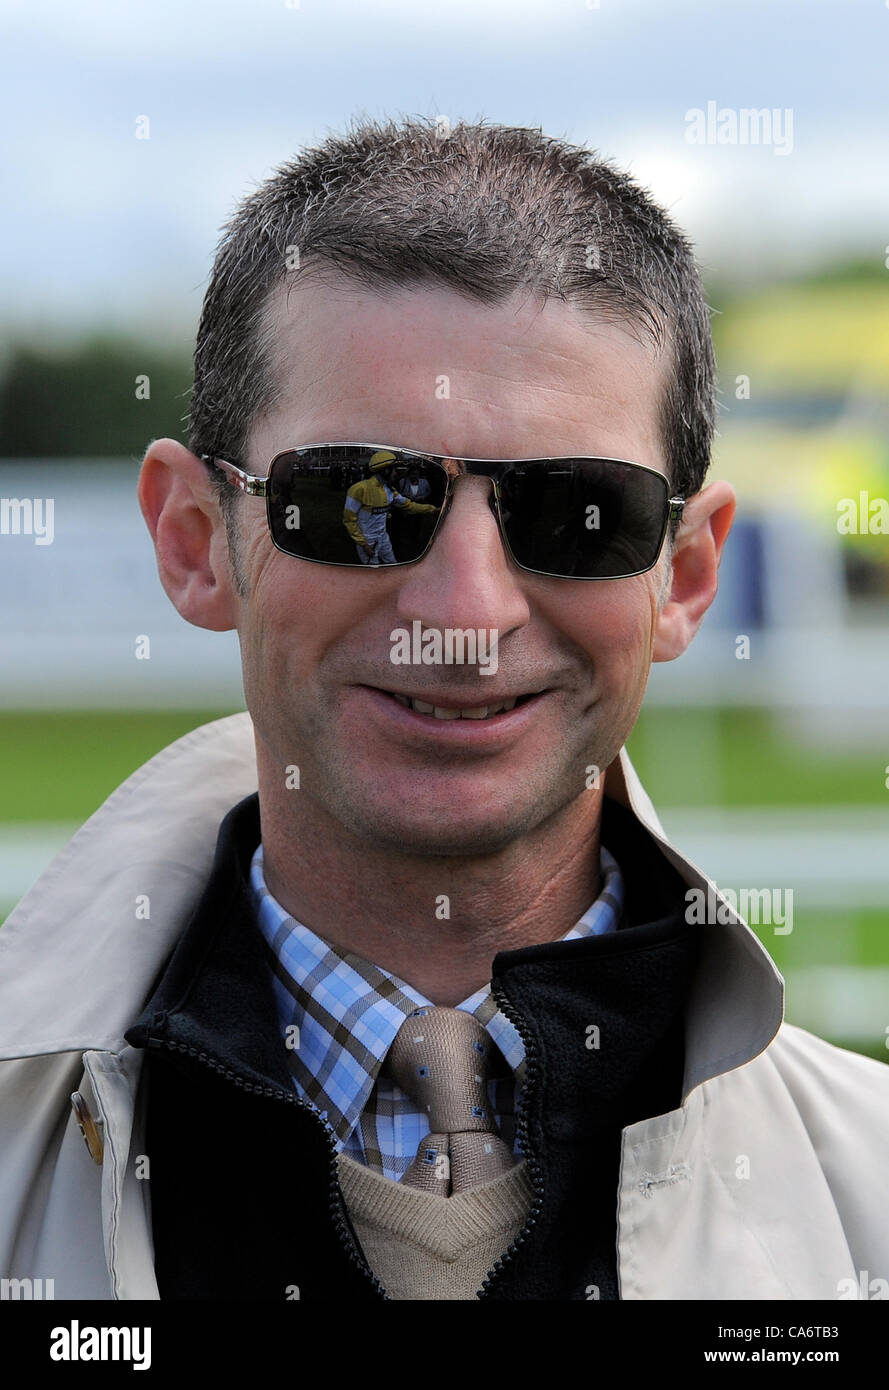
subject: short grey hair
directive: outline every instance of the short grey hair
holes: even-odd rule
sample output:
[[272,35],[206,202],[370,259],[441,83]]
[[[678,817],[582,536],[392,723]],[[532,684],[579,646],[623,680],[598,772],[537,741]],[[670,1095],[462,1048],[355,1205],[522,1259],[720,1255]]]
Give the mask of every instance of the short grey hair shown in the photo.
[[[423,283],[447,287],[471,300],[496,306],[519,290],[572,303],[644,333],[658,352],[669,351],[671,368],[660,411],[663,444],[673,491],[686,497],[700,489],[709,466],[716,407],[715,368],[709,312],[691,244],[645,190],[597,153],[532,130],[480,122],[445,128],[430,117],[398,121],[355,120],[344,136],[333,135],[283,166],[240,204],[219,242],[197,334],[188,442],[193,453],[244,459],[255,419],[276,405],[282,386],[274,367],[274,344],[268,341],[266,311],[273,293],[289,276],[335,271],[365,288],[384,294],[387,288]],[[237,492],[213,469],[228,526]],[[297,248],[299,269],[290,269]]]

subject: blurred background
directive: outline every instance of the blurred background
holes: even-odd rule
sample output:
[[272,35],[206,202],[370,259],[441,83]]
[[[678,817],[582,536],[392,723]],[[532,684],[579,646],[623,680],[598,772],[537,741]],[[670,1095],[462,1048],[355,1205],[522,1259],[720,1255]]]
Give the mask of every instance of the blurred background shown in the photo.
[[[276,0],[265,3],[8,3],[1,20],[4,254],[0,268],[0,499],[54,499],[52,544],[16,531],[12,511],[0,512],[0,917],[4,916],[83,821],[137,765],[194,725],[244,707],[236,636],[189,628],[165,599],[134,492],[140,458],[154,436],[185,438],[194,333],[219,230],[238,202],[280,163],[358,116],[418,115],[539,127],[612,157],[651,190],[695,241],[713,311],[722,394],[712,474],[734,484],[740,507],[721,570],[721,593],[688,654],[654,670],[629,751],[673,841],[725,889],[771,890],[783,913],[792,893],[792,927],[750,920],[786,975],[788,1019],[846,1046],[889,1061],[889,187],[885,178],[887,8],[827,3],[588,0],[448,0]],[[136,656],[148,636],[150,660]]]

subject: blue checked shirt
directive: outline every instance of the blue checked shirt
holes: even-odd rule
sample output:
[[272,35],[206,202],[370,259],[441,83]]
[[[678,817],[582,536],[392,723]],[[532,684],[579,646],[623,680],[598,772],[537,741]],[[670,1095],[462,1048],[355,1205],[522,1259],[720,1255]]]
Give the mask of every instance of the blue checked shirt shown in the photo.
[[[260,929],[267,946],[277,1010],[295,1091],[317,1111],[335,1138],[336,1149],[397,1182],[403,1176],[429,1131],[428,1116],[389,1078],[378,1073],[402,1022],[416,1009],[433,1003],[405,981],[356,955],[333,946],[290,916],[267,890],[263,873],[263,853],[261,843],[252,858],[250,878]],[[478,1017],[510,1069],[489,1081],[489,1099],[500,1133],[517,1158],[523,1157],[515,1125],[525,1070],[525,1048],[516,1029],[495,1004],[489,982],[457,1006]],[[603,885],[599,896],[563,941],[616,931],[622,911],[625,887],[616,861],[603,846],[600,861]]]

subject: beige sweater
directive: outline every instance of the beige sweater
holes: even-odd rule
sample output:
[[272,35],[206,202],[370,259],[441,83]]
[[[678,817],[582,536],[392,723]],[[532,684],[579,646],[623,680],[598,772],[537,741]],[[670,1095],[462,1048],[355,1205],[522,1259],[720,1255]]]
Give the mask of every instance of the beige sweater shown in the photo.
[[353,1226],[372,1270],[392,1300],[475,1300],[485,1278],[525,1225],[534,1194],[524,1159],[501,1177],[446,1198],[423,1192],[384,1177],[341,1153],[337,1158],[339,1182]]

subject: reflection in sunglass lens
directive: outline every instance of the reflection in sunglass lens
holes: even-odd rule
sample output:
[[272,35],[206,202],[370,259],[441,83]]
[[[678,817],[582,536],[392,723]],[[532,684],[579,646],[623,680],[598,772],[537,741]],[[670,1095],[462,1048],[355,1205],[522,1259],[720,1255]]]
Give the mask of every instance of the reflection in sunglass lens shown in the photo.
[[650,568],[657,556],[664,529],[668,491],[667,478],[616,460],[600,459],[564,459],[517,464],[501,482],[501,509],[507,541],[517,563],[531,570],[564,577],[597,578],[628,576]]
[[295,451],[277,456],[269,478],[268,517],[275,545],[293,556],[339,565],[389,565],[416,561],[426,550],[437,522],[448,479],[441,465],[401,454],[397,451],[358,446],[335,446]]

